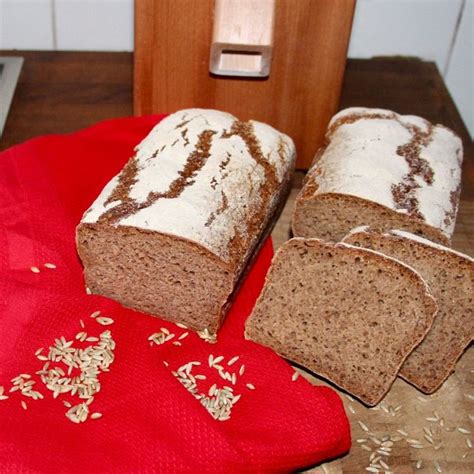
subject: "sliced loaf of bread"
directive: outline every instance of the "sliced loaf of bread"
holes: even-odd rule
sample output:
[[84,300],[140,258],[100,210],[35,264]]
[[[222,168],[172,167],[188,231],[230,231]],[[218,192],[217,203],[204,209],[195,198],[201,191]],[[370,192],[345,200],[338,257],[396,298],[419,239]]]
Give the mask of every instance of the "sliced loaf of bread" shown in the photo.
[[419,272],[428,284],[437,302],[439,309],[431,329],[424,340],[408,357],[401,368],[399,375],[426,393],[432,393],[438,389],[454,370],[457,361],[474,337],[474,260],[470,257],[404,231],[393,231],[383,234],[366,230],[356,230],[347,236],[344,241],[354,245],[375,250],[400,260],[409,265]]
[[423,339],[431,326],[437,309],[435,302],[422,278],[411,268],[382,254],[341,243],[333,244],[314,239],[294,238],[284,244],[276,254],[266,279],[265,286],[246,324],[246,337],[271,348],[281,355],[324,377],[369,405],[377,404],[389,389],[406,357]]

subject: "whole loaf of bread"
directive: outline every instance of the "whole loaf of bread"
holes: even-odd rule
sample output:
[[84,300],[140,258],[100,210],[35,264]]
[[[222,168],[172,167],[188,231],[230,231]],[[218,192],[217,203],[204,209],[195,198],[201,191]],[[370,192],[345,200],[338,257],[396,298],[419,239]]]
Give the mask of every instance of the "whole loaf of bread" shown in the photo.
[[461,139],[443,125],[434,125],[417,116],[404,116],[388,110],[363,108],[348,108],[335,115],[328,126],[325,145],[318,151],[313,164],[307,175],[305,184],[296,201],[293,219],[293,231],[295,236],[320,238],[330,241],[339,241],[352,229],[360,225],[369,225],[381,230],[403,229],[444,244],[449,244],[454,228],[459,199],[463,153]]
[[215,333],[221,324],[233,292],[249,259],[268,230],[288,191],[295,160],[295,147],[290,138],[267,125],[254,121],[244,122],[227,113],[213,110],[190,109],[177,112],[162,120],[136,148],[136,152],[120,173],[109,182],[83,217],[77,229],[77,249],[84,265],[86,285],[92,293],[107,296],[129,307],[187,325],[193,329]]

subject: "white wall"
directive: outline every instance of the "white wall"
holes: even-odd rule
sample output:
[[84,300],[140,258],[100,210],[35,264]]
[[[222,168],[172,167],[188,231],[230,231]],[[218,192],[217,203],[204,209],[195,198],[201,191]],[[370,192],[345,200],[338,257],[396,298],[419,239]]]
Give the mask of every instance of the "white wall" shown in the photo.
[[[384,55],[416,56],[436,62],[472,136],[474,136],[474,51],[473,46],[474,24],[473,0],[358,0],[348,57],[361,58]],[[0,0],[0,49],[80,50],[133,51],[133,0]]]
[[413,56],[435,61],[472,137],[474,137],[474,48],[473,44],[474,28],[474,0],[358,0],[354,20],[349,52],[350,58],[369,58],[375,56],[387,56],[394,55]]

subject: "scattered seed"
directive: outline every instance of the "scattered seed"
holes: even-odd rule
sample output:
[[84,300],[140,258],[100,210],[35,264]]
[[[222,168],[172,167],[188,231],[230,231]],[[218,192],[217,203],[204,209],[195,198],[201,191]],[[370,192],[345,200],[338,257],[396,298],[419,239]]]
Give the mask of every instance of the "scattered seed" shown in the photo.
[[458,427],[457,429],[460,433],[465,434],[471,434],[471,431],[467,429],[462,427]]
[[183,329],[187,329],[189,328],[185,325],[181,323],[175,323],[177,327],[178,325],[178,327]]
[[416,398],[420,401],[425,402],[429,401],[423,397],[419,396],[416,396]]
[[245,371],[245,365],[241,365],[240,369],[239,370],[239,375],[242,376],[243,376],[243,375]]
[[42,348],[37,349],[34,354],[36,356],[37,356],[43,351],[43,347],[40,347]]
[[424,435],[424,438],[431,444],[435,443],[434,442],[432,437],[428,435]]
[[379,471],[378,469],[372,466],[370,466],[365,468],[366,471],[374,473],[378,473]]
[[25,411],[26,410],[27,410],[28,407],[26,402],[23,400],[21,401],[21,405]]
[[255,390],[255,386],[253,384],[249,383],[248,384],[247,382],[246,387],[251,390]]
[[370,452],[372,451],[372,447],[371,449],[368,445],[363,444],[362,446],[361,444],[361,449],[363,449]]
[[81,318],[80,321],[79,320],[81,328],[83,328],[84,330],[85,326],[84,322]]
[[55,269],[57,268],[55,264],[51,263],[44,263],[44,267],[48,268],[49,269]]
[[227,362],[228,367],[232,365],[239,360],[239,356],[236,356],[232,358]]
[[351,413],[354,414],[356,413],[355,409],[351,406],[353,405],[349,405],[348,408]]
[[167,367],[169,367],[169,363],[167,361],[163,361],[163,364]]
[[217,335],[215,334],[211,334],[207,328],[203,329],[205,330],[199,331],[197,332],[198,336],[206,342],[209,343],[213,344],[217,342]]
[[178,339],[179,340],[181,340],[185,338],[189,335],[189,332],[185,332],[179,336]]
[[72,408],[70,407],[72,406],[70,402],[66,401],[63,401],[64,406],[68,408]]
[[396,431],[403,436],[408,436],[408,433],[406,431],[399,429],[396,430]]
[[345,394],[345,396],[349,401],[353,402],[355,401],[353,397],[352,398],[349,394]]
[[470,438],[466,438],[465,443],[466,441],[466,446],[467,444],[468,448],[472,449],[473,445],[471,440]]
[[172,344],[176,346],[181,346],[182,345],[181,342],[177,341],[174,341]]
[[87,287],[85,288],[86,292],[87,295],[91,295],[92,294],[91,290]]
[[100,316],[101,312],[102,311],[98,310],[94,312],[89,316],[92,318],[98,318],[96,317]]
[[101,418],[103,416],[102,413],[98,412],[93,413],[90,417],[93,420]]
[[358,423],[362,430],[366,432],[369,432],[369,428],[363,422],[359,420]]
[[426,417],[425,419],[430,422],[433,423],[435,423],[439,421],[437,418],[431,417]]
[[389,470],[390,468],[387,463],[382,460],[380,460],[379,463],[385,470]]
[[417,460],[416,464],[416,468],[419,469],[422,467],[423,462],[420,458],[419,460]]
[[355,441],[358,443],[365,443],[369,440],[366,438],[360,438]]
[[39,268],[35,266],[31,266],[30,269],[33,273],[40,273],[40,269]]
[[97,317],[96,320],[98,323],[104,326],[106,326],[110,325],[114,323],[114,321],[112,318],[104,317]]
[[381,458],[382,457],[375,452],[372,452],[370,456],[369,460],[371,463],[372,464],[376,464]]
[[295,371],[293,374],[291,379],[293,382],[297,380],[299,376],[299,373]]
[[437,472],[439,473],[443,472],[442,471],[441,467],[438,461],[434,461],[434,465]]

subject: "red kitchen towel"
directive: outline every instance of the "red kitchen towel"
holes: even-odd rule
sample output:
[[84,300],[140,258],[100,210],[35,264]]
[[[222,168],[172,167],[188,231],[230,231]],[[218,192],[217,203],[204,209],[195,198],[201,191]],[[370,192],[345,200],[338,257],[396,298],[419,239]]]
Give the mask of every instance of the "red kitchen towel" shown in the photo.
[[[34,139],[0,154],[0,387],[0,459],[0,473],[35,472],[285,472],[341,455],[350,448],[350,428],[340,399],[334,391],[325,387],[315,387],[302,378],[292,381],[293,368],[270,350],[245,340],[243,334],[244,323],[262,287],[272,256],[271,240],[266,242],[245,281],[218,336],[218,343],[211,344],[175,325],[125,308],[106,298],[86,294],[74,240],[75,228],[82,214],[109,179],[119,171],[133,152],[134,147],[161,118],[156,116],[107,121],[74,134]],[[53,398],[55,384],[68,384],[70,378],[81,375],[75,367],[69,374],[63,361],[52,361],[44,368],[50,347],[55,345],[107,370],[97,369],[100,387],[91,404],[80,408],[82,414],[89,410],[86,422],[74,423],[65,416],[67,412],[86,400],[68,392]],[[224,421],[215,420],[204,406],[201,397],[211,398],[210,411],[224,403]],[[169,334],[169,340],[159,345],[147,340],[152,333]],[[221,402],[215,391],[229,385],[230,402]],[[107,347],[108,355],[90,356],[87,347]],[[48,389],[41,379],[46,373],[56,377]],[[97,311],[114,322],[109,325],[100,325],[112,321],[90,317]],[[20,374],[27,374],[14,384],[11,380]],[[43,399],[33,399],[35,393],[42,393]]]

